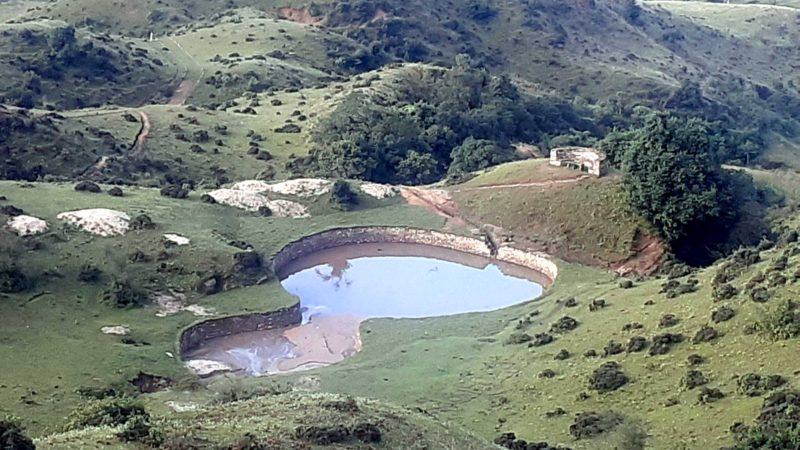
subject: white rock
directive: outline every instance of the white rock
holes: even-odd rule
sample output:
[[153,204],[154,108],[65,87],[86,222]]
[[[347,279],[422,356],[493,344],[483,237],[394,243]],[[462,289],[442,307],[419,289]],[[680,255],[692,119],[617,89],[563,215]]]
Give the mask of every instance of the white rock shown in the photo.
[[304,178],[299,179],[294,179],[276,183],[269,183],[258,180],[248,180],[237,183],[233,185],[233,189],[254,193],[261,193],[268,192],[305,198],[320,196],[330,191],[333,182],[324,179]]
[[108,335],[125,336],[130,333],[130,328],[123,326],[106,326],[101,328],[102,333]]
[[298,218],[309,217],[310,215],[307,207],[299,203],[286,200],[279,200],[271,200],[267,205],[275,216],[282,217],[287,217]]
[[233,189],[219,189],[207,193],[218,202],[226,205],[250,211],[256,211],[261,207],[268,206],[270,200],[266,197],[256,192],[251,192]]
[[192,313],[194,316],[203,317],[210,316],[214,315],[213,309],[208,308],[198,305],[189,305],[182,308],[182,310]]
[[170,400],[164,403],[175,412],[188,412],[197,410],[200,406],[196,403],[192,402],[179,402]]
[[363,193],[375,198],[380,199],[388,198],[393,197],[399,195],[400,191],[396,186],[374,183],[363,183],[358,187]]
[[210,360],[197,359],[191,360],[185,362],[186,367],[193,371],[196,374],[201,377],[207,377],[219,373],[232,371],[235,369],[230,366],[221,362]]
[[108,209],[98,208],[96,209],[89,209],[60,213],[57,218],[76,226],[89,233],[105,237],[125,234],[129,228],[130,217],[126,214],[122,212]]
[[164,234],[164,238],[168,241],[180,246],[188,245],[190,243],[190,239],[180,235],[174,234]]
[[26,215],[18,215],[20,216],[13,217],[8,220],[7,225],[10,229],[20,236],[38,235],[45,232],[49,229],[46,221],[38,218]]
[[271,200],[259,193],[233,189],[219,189],[208,193],[219,203],[254,212],[261,207],[268,207],[276,217],[309,217],[308,209],[303,205],[299,203],[286,200]]

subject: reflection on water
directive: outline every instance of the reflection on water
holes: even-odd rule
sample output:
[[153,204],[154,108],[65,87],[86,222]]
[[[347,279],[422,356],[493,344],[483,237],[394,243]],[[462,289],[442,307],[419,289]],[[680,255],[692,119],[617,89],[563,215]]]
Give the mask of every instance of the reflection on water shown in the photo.
[[189,355],[188,359],[205,359],[222,362],[237,370],[252,375],[307,369],[336,363],[360,351],[359,325],[362,320],[370,318],[419,318],[495,310],[536,298],[543,292],[535,273],[518,266],[499,266],[482,257],[412,244],[363,244],[324,250],[297,260],[282,283],[286,290],[300,298],[303,309],[303,324],[285,329],[237,334],[208,341]]
[[347,265],[324,264],[302,270],[283,280],[282,284],[287,291],[299,297],[303,306],[322,314],[349,314],[364,318],[384,317],[395,318],[412,318],[440,316],[471,312],[490,311],[538,297],[542,291],[542,286],[530,280],[505,275],[494,263],[482,268],[476,268],[453,262],[418,256],[373,256],[350,259]]

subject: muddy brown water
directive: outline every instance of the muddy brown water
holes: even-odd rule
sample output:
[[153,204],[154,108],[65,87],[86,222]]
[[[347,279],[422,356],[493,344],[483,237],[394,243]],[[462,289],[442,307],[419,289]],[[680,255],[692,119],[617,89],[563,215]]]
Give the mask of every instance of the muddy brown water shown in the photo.
[[322,250],[297,259],[282,269],[279,274],[284,289],[300,298],[303,314],[303,324],[289,328],[236,334],[207,341],[186,355],[186,359],[201,359],[222,362],[237,371],[256,376],[310,369],[337,363],[357,353],[361,347],[359,328],[362,321],[371,318],[417,318],[492,311],[540,297],[548,279],[538,272],[521,266],[495,261],[481,256],[418,244],[381,243],[349,245]]

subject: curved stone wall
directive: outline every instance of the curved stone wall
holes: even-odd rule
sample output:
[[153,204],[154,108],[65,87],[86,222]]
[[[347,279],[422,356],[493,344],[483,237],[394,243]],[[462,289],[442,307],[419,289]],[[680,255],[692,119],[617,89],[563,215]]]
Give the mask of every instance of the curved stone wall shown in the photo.
[[[301,257],[325,249],[348,245],[371,243],[404,243],[426,245],[475,255],[531,269],[541,274],[544,286],[550,286],[555,280],[558,274],[558,267],[547,254],[527,251],[507,246],[500,246],[495,256],[483,240],[470,237],[429,230],[399,227],[355,227],[329,230],[304,237],[287,245],[276,254],[272,260],[275,273],[282,279],[291,273],[285,273],[291,262]],[[302,316],[299,303],[295,306],[271,312],[259,313],[213,319],[196,324],[186,329],[180,336],[180,349],[181,355],[206,340],[244,332],[259,331],[292,326],[301,323]]]
[[482,240],[471,237],[452,234],[432,230],[398,227],[356,227],[352,228],[333,229],[304,237],[285,246],[273,259],[273,269],[280,278],[286,277],[285,269],[293,260],[320,250],[347,245],[370,243],[409,243],[433,246],[476,255],[532,269],[544,275],[549,285],[554,282],[558,274],[558,267],[547,254],[527,251],[507,246],[499,247],[496,255],[492,256],[490,248]]

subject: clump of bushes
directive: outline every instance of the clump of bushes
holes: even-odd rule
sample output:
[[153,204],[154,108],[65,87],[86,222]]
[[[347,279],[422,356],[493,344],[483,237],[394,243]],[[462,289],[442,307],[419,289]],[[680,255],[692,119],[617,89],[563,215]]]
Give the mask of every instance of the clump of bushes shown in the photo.
[[300,426],[295,429],[295,437],[316,445],[329,445],[346,442],[354,439],[366,443],[379,443],[382,439],[382,432],[377,424],[366,422],[362,422],[352,426],[338,425],[306,425]]
[[649,351],[649,355],[662,355],[668,353],[673,346],[684,341],[685,337],[679,333],[664,333],[653,337],[653,343]]
[[755,397],[763,395],[765,393],[783,386],[789,381],[781,375],[768,375],[764,376],[753,373],[749,373],[738,377],[737,384],[739,392],[750,397]]
[[697,332],[693,338],[692,341],[693,344],[697,344],[706,342],[710,342],[718,338],[719,334],[717,330],[712,327],[708,326],[702,326]]
[[90,181],[81,181],[75,185],[74,190],[80,192],[98,193],[103,192],[99,185]]
[[605,412],[584,412],[577,415],[573,423],[569,428],[570,435],[577,439],[581,439],[594,437],[612,431],[624,422],[624,416],[618,413],[611,411]]
[[94,283],[98,281],[101,277],[103,273],[102,270],[95,266],[90,264],[88,264],[81,267],[78,277],[79,281],[87,283]]
[[708,380],[702,372],[698,370],[689,370],[684,376],[680,383],[688,389],[693,389],[700,386],[707,384]]
[[738,289],[727,283],[722,283],[720,284],[715,284],[712,289],[712,296],[713,300],[717,301],[721,301],[728,300],[738,295]]
[[777,392],[771,395],[764,401],[760,414],[756,420],[756,424],[752,427],[738,426],[733,427],[737,441],[734,450],[750,450],[754,449],[779,450],[797,448],[800,441],[800,391],[791,390]]
[[66,431],[98,426],[110,426],[112,427],[126,424],[130,421],[137,417],[142,417],[149,420],[149,415],[141,404],[129,398],[112,398],[90,401],[72,412],[67,418]]
[[609,392],[619,389],[630,381],[629,377],[623,372],[620,365],[615,362],[606,362],[598,368],[594,370],[589,379],[590,388],[602,393]]
[[666,298],[675,298],[681,295],[697,291],[699,282],[695,279],[690,279],[683,283],[678,280],[673,279],[668,281],[662,285],[662,288],[660,292],[665,294]]
[[160,190],[160,195],[166,197],[179,199],[183,199],[187,198],[189,194],[189,190],[181,186],[175,185],[170,185],[165,187]]
[[509,432],[507,433],[502,433],[501,435],[494,439],[494,443],[499,446],[509,449],[516,450],[521,449],[552,450],[570,450],[560,446],[552,446],[544,442],[530,443],[524,440],[517,438],[514,432]]
[[118,308],[131,308],[143,306],[147,302],[148,296],[146,292],[128,280],[122,279],[117,279],[112,284],[106,295],[106,299]]
[[770,309],[766,311],[763,315],[753,326],[754,330],[761,333],[774,340],[782,340],[800,337],[800,309],[795,301],[786,300],[778,303]]
[[727,321],[731,319],[736,315],[736,311],[732,308],[728,306],[723,306],[711,312],[712,313],[711,318],[714,323],[718,323]]
[[145,214],[140,214],[131,220],[129,225],[131,229],[136,230],[142,230],[153,229],[155,228],[155,224],[149,216]]

